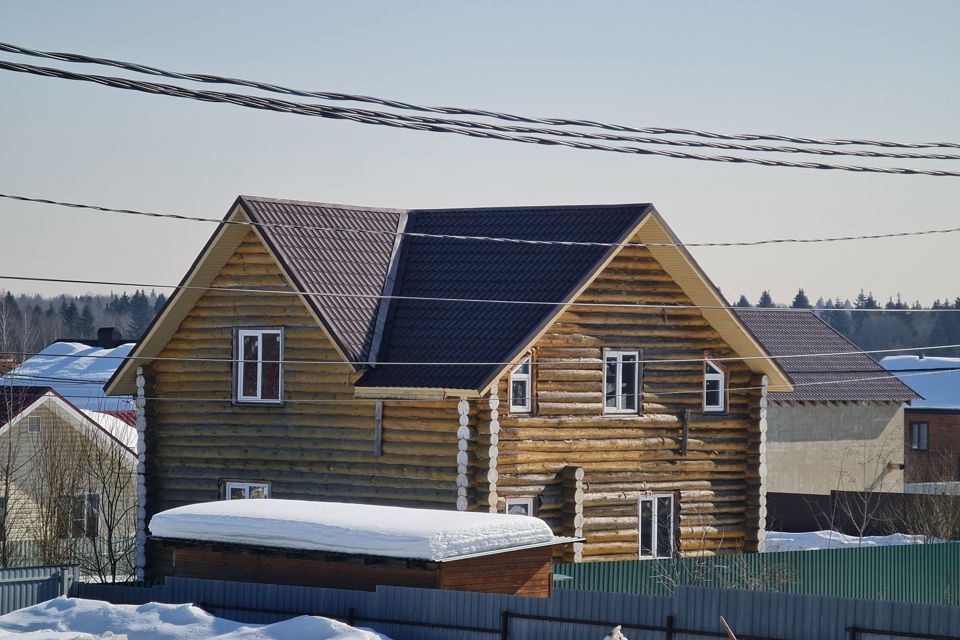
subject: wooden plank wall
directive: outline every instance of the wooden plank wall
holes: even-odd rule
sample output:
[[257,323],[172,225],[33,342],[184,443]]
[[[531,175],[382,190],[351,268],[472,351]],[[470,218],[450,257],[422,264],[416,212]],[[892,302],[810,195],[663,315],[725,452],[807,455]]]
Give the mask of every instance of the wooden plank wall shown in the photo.
[[[505,496],[542,496],[541,516],[560,534],[573,535],[569,518],[562,515],[573,507],[564,503],[562,474],[565,467],[584,468],[584,561],[637,558],[638,548],[638,499],[644,493],[676,493],[680,550],[686,555],[748,550],[756,546],[757,495],[756,450],[759,443],[757,406],[759,390],[731,391],[726,414],[702,413],[703,363],[646,363],[643,368],[643,411],[640,416],[603,415],[603,348],[637,348],[645,359],[702,359],[706,351],[713,357],[736,356],[697,310],[624,309],[572,307],[535,344],[537,354],[535,414],[531,415],[508,414],[508,377],[500,382],[499,510],[503,512]],[[645,248],[626,247],[578,299],[583,302],[690,304],[689,299]],[[728,365],[728,386],[753,387],[758,379],[742,362]],[[691,411],[686,455],[681,457],[682,417],[686,409]],[[482,446],[477,448],[478,468],[489,464]],[[481,411],[480,433],[490,413]],[[481,490],[480,504],[487,499]]]
[[[293,295],[208,291],[202,296],[147,373],[148,455],[148,514],[188,503],[217,500],[220,479],[271,481],[274,498],[333,500],[453,509],[456,499],[458,413],[455,400],[435,403],[384,401],[382,455],[374,456],[374,401],[354,399],[350,365],[287,364],[284,368],[284,407],[232,406],[232,369],[229,362],[169,361],[162,358],[231,359],[234,327],[284,327],[285,360],[343,361],[306,306]],[[251,231],[211,285],[217,287],[286,289],[287,285],[280,270],[255,233]],[[304,400],[324,400],[318,403],[296,402]]]

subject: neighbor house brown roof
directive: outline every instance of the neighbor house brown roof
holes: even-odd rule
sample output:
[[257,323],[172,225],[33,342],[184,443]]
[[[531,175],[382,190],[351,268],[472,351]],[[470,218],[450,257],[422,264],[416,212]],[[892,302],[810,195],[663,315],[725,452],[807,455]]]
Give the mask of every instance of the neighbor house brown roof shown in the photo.
[[787,310],[760,310],[740,309],[735,312],[768,353],[777,358],[777,362],[795,384],[795,389],[789,393],[771,389],[770,400],[801,401],[887,401],[902,402],[920,398],[915,392],[892,375],[875,360],[812,312]]

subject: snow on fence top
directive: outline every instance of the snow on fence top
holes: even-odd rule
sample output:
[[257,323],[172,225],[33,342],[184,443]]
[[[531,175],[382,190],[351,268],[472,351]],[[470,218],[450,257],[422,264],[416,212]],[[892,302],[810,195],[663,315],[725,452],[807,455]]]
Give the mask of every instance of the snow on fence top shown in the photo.
[[193,504],[164,511],[153,516],[148,528],[153,536],[162,538],[209,541],[258,546],[441,561],[469,555],[526,546],[567,542],[566,538],[557,538],[543,520],[527,516],[394,507],[346,503],[267,499],[248,499]]

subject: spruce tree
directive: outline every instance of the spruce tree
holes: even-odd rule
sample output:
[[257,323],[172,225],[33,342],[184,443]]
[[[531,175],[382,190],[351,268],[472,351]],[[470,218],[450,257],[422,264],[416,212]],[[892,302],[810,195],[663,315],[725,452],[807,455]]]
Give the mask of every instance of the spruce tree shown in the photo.
[[95,330],[95,320],[89,304],[84,304],[79,319],[80,333],[82,338],[93,337]]
[[793,301],[790,308],[801,309],[807,309],[811,308],[811,305],[809,299],[805,293],[803,288],[800,288]]
[[776,306],[773,300],[771,295],[768,290],[764,290],[759,298],[757,306],[761,308],[771,308]]
[[749,301],[745,295],[741,295],[737,301],[734,306],[741,308],[748,308],[752,306]]

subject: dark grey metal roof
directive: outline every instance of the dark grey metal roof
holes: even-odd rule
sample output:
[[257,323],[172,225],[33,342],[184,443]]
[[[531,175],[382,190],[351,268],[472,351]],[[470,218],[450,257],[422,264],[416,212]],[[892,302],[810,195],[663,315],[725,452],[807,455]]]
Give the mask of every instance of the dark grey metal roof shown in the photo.
[[[368,208],[241,196],[240,201],[253,222],[291,227],[260,226],[263,236],[302,292],[326,292],[357,297],[336,297],[306,294],[306,298],[324,321],[344,352],[351,361],[364,361],[368,359],[378,307],[391,262],[396,232],[400,229],[405,213],[399,210]],[[358,229],[381,233],[355,233],[298,228],[299,226],[345,229]]]
[[[301,291],[327,292],[358,297],[305,296],[351,360],[378,362],[356,384],[362,387],[412,387],[479,390],[503,367],[493,364],[478,366],[406,365],[390,363],[505,363],[562,307],[556,304],[502,304],[495,300],[553,303],[567,300],[615,248],[606,246],[535,245],[406,235],[396,246],[396,231],[442,235],[502,237],[533,240],[617,243],[624,241],[652,207],[648,204],[600,205],[422,210],[380,209],[241,196],[240,201],[254,222],[293,226],[289,227],[261,227],[262,235]],[[385,232],[364,234],[306,229],[301,226],[358,229]],[[411,298],[473,299],[481,302],[397,299],[379,302],[382,294]],[[396,284],[386,284],[393,266]],[[383,336],[376,337],[379,314]]]
[[[736,314],[771,356],[802,356],[778,358],[777,362],[797,386],[793,392],[770,391],[770,400],[811,401],[890,401],[901,402],[920,398],[914,391],[891,375],[870,355],[861,353],[859,348],[812,312],[780,311],[738,309]],[[830,353],[839,355],[802,357],[807,354],[819,354]]]
[[[510,360],[562,306],[554,304],[504,304],[495,301],[565,302],[615,248],[602,246],[537,245],[405,236],[401,246],[395,295],[405,297],[474,299],[483,302],[460,302],[404,299],[391,301],[378,366],[362,376],[357,386],[482,389],[503,366],[497,364],[442,366],[391,366],[390,362],[502,363]],[[586,242],[618,243],[624,241],[651,208],[649,204],[531,207],[411,211],[407,232]]]

